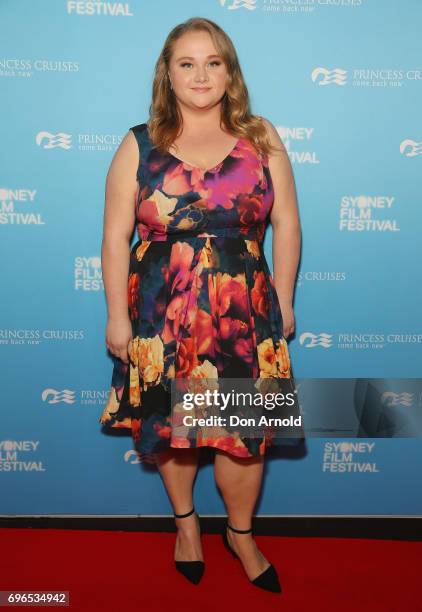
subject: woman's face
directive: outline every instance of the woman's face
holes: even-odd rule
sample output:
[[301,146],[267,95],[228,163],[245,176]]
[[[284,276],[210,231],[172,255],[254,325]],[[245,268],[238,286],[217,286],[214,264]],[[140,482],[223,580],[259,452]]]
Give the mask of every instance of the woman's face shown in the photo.
[[169,74],[174,93],[179,103],[193,109],[204,109],[209,108],[220,102],[226,90],[227,70],[222,58],[218,53],[208,32],[199,31],[186,33],[176,41],[170,61]]

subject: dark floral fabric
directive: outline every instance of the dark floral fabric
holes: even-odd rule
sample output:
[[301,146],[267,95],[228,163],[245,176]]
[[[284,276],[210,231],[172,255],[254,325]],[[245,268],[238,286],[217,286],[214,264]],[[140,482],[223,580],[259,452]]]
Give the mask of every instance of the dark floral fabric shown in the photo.
[[247,139],[239,138],[230,152],[219,164],[205,171],[167,153],[159,154],[148,136],[147,123],[131,127],[139,145],[138,191],[135,204],[138,240],[131,249],[128,280],[128,311],[132,324],[132,338],[129,365],[115,357],[109,399],[98,421],[108,428],[129,428],[141,461],[153,462],[156,454],[170,447],[190,447],[211,446],[240,457],[263,455],[272,442],[270,437],[245,439],[237,432],[214,428],[209,435],[199,435],[196,439],[174,436],[170,420],[169,382],[176,377],[237,378],[292,378],[288,347],[283,334],[282,316],[273,280],[261,244],[274,197],[267,155],[259,155]]

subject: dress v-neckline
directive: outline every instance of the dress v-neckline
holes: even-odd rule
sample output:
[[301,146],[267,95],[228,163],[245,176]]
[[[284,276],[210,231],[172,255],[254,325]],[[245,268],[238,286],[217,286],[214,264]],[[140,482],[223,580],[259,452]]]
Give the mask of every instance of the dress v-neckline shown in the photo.
[[166,153],[181,163],[186,164],[197,170],[199,170],[205,173],[211,171],[215,169],[226,161],[231,155],[235,150],[239,144],[242,138],[238,138],[230,150],[224,158],[219,162],[213,166],[209,168],[205,169],[189,162],[181,159],[172,154],[169,150]]

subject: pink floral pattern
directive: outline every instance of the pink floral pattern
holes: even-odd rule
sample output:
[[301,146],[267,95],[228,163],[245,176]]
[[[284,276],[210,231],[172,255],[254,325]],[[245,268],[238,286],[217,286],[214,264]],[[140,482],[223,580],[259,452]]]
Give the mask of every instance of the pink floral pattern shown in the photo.
[[115,357],[109,398],[98,422],[111,429],[124,428],[130,430],[141,461],[153,462],[157,454],[169,447],[180,448],[210,446],[240,457],[263,455],[272,441],[271,436],[251,439],[243,438],[236,429],[203,429],[193,438],[175,433],[169,410],[169,385],[172,379],[183,377],[204,378],[268,378],[293,380],[287,343],[283,335],[283,321],[275,287],[261,246],[274,198],[267,156],[258,154],[248,140],[239,138],[230,153],[219,164],[206,171],[178,159],[169,153],[161,154],[153,147],[145,123],[131,128],[139,145],[138,191],[135,205],[138,240],[131,250],[128,280],[128,312],[132,324],[133,338],[127,365]]

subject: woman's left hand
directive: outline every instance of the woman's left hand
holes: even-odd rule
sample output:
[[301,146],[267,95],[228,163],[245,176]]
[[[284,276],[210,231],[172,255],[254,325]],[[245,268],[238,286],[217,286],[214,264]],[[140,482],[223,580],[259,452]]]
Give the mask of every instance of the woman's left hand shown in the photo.
[[286,338],[295,331],[295,318],[293,309],[292,305],[290,301],[280,301],[280,306],[282,315],[283,323],[283,334],[285,338]]

